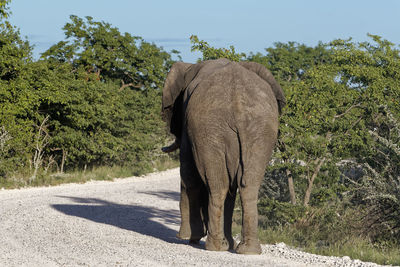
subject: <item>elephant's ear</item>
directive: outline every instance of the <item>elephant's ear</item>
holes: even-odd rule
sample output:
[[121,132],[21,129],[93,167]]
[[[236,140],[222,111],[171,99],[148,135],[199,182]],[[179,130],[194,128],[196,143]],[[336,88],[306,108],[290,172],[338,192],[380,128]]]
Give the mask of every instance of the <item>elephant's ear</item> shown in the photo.
[[185,76],[186,70],[193,64],[181,62],[175,62],[172,66],[167,76],[164,84],[163,93],[162,105],[163,109],[173,106],[174,102],[181,92],[186,87],[185,82]]
[[280,115],[281,113],[283,108],[286,104],[286,100],[284,96],[283,91],[281,87],[277,81],[275,79],[270,71],[262,65],[258,63],[254,62],[239,62],[240,65],[251,71],[252,71],[269,83],[273,91],[276,98],[278,105]]
[[183,90],[184,90],[186,86],[185,81],[185,76],[186,70],[193,64],[180,62],[175,62],[172,66],[166,78],[163,89],[162,104],[162,116],[164,121],[170,122],[175,101]]

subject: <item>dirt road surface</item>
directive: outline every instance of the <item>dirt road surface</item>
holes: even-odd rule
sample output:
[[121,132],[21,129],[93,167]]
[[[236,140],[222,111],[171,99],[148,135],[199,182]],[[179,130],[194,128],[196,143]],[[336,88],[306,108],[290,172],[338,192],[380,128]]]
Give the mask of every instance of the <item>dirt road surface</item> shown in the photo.
[[313,266],[360,266],[365,264],[345,258],[322,257],[289,249],[284,244],[272,245],[263,245],[263,255],[249,256],[236,254],[232,252],[212,252],[204,250],[204,241],[198,246],[191,246],[175,237],[180,224],[179,207],[179,169],[174,169],[164,172],[151,174],[147,176],[119,179],[112,182],[95,181],[84,184],[71,184],[52,187],[33,188],[16,190],[0,190],[0,266]]

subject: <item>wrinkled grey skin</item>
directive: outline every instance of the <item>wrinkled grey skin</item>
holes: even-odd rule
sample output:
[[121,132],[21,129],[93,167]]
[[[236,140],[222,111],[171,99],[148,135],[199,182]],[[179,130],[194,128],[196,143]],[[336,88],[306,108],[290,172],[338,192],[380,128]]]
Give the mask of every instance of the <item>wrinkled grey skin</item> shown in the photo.
[[[180,198],[181,225],[178,237],[196,243],[207,234],[206,249],[220,251],[236,248],[236,253],[249,254],[260,254],[261,250],[257,235],[258,218],[257,205],[258,192],[266,166],[269,161],[277,139],[279,114],[286,102],[281,88],[267,69],[258,63],[248,62],[232,62],[226,59],[219,59],[193,64],[178,62],[173,65],[164,84],[162,114],[170,129],[177,139],[176,143],[180,148],[181,200]],[[236,247],[233,240],[231,231],[233,210],[237,189],[239,190],[243,211],[242,224],[242,236],[240,244]]]

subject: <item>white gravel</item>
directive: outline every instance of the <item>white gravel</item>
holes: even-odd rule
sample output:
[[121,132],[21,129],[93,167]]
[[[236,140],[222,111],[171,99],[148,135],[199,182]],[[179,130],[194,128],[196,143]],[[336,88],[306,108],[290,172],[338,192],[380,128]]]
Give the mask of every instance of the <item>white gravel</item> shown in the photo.
[[263,245],[261,255],[254,256],[240,255],[230,252],[212,252],[204,250],[204,241],[198,246],[188,246],[186,241],[182,241],[175,238],[179,225],[179,169],[152,174],[147,176],[118,179],[113,182],[91,182],[84,184],[71,184],[52,187],[33,188],[17,190],[0,190],[0,266],[379,266],[372,263],[365,263],[345,257],[327,257],[314,255],[288,248],[285,244]]

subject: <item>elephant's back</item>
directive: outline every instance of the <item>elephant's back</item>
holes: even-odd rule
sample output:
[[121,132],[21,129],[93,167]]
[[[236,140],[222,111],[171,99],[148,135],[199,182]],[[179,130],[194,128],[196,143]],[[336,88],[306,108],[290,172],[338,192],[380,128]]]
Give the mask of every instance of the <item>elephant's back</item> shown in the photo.
[[239,121],[247,121],[256,120],[262,122],[276,122],[279,114],[276,99],[270,85],[255,73],[243,67],[237,63],[228,61],[228,63],[221,65],[217,68],[214,66],[212,71],[208,71],[205,65],[197,76],[188,87],[187,94],[187,120],[198,122],[204,125],[211,123],[217,122],[221,125],[226,125],[232,128]]

